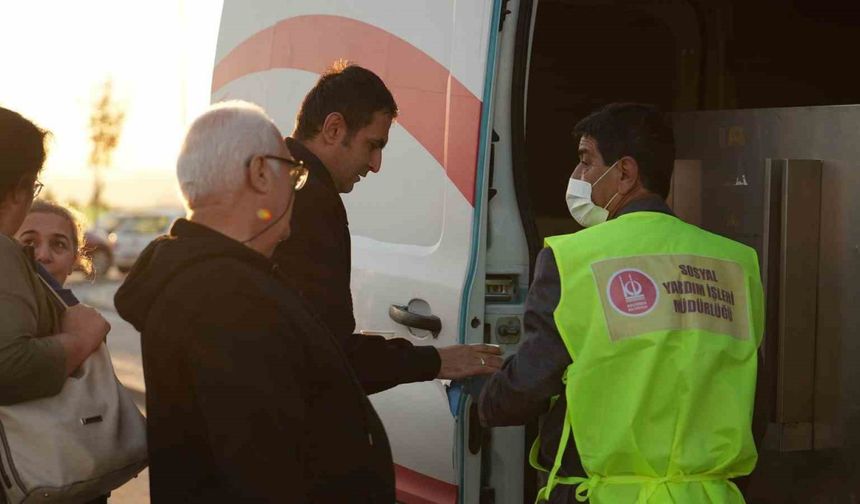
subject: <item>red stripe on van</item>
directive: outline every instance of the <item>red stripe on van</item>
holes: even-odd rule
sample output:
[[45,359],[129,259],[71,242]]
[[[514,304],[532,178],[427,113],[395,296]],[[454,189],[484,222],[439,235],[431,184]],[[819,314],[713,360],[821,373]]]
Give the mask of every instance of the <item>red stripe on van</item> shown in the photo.
[[396,498],[398,502],[405,504],[456,504],[458,499],[458,487],[395,464],[396,488]]
[[[400,109],[398,121],[444,168],[447,175],[471,205],[474,205],[481,108],[482,102],[450,73],[448,69],[415,46],[396,36],[377,27],[353,19],[337,16],[311,15],[285,19],[255,34],[235,47],[214,69],[212,91],[216,91],[232,81],[248,74],[279,68],[289,68],[321,73],[336,59],[345,58],[372,70],[384,80],[394,95]],[[399,166],[394,169],[409,169],[409,166]]]

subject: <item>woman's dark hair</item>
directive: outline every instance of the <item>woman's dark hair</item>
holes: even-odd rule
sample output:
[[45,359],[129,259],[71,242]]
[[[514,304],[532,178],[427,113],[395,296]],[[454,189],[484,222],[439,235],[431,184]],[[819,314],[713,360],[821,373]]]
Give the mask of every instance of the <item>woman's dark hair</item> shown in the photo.
[[343,60],[339,60],[332,65],[320,78],[304,99],[296,119],[294,138],[301,140],[310,140],[321,132],[326,116],[337,111],[343,116],[347,126],[348,138],[372,122],[374,113],[381,112],[389,114],[393,118],[397,116],[398,109],[392,94],[379,77],[371,71]]
[[0,201],[5,200],[7,196],[25,184],[34,183],[44,163],[46,156],[46,140],[48,132],[39,128],[16,112],[0,107]]
[[575,127],[574,135],[578,137],[587,136],[594,139],[605,163],[610,165],[625,156],[633,157],[640,167],[639,175],[645,188],[665,198],[668,196],[674,164],[675,152],[673,130],[666,117],[656,106],[636,103],[612,103],[582,119]]

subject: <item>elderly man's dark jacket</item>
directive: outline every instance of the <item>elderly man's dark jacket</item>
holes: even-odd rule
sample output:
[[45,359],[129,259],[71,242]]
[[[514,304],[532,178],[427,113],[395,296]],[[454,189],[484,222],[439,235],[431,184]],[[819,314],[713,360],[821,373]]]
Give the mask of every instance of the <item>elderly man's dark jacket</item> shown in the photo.
[[295,158],[303,161],[311,172],[306,185],[296,196],[291,223],[291,238],[277,246],[273,258],[285,275],[339,340],[368,395],[400,384],[428,380],[437,377],[440,367],[439,353],[432,346],[418,347],[401,338],[387,340],[383,337],[354,334],[355,324],[350,286],[351,266],[351,243],[346,210],[327,169],[317,157],[298,141],[287,137],[287,147]]
[[272,261],[242,244],[204,226],[179,219],[168,236],[156,240],[144,252],[115,297],[117,311],[140,331],[146,387],[151,498],[153,503],[392,503],[394,499],[394,474],[389,444],[382,424],[359,384],[337,340],[308,310]]

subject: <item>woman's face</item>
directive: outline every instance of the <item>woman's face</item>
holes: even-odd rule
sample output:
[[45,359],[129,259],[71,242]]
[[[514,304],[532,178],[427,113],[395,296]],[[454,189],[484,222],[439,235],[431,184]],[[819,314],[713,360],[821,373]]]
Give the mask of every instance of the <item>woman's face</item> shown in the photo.
[[52,213],[37,212],[28,214],[16,235],[17,240],[23,244],[33,246],[35,253],[35,259],[42,264],[49,273],[62,285],[73,270],[78,258],[74,243],[74,230],[66,218]]

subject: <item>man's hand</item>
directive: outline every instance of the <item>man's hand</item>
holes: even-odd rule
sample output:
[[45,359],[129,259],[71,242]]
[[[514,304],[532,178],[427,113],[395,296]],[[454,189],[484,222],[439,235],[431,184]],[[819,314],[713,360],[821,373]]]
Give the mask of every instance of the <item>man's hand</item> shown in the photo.
[[477,375],[492,374],[501,368],[503,360],[500,356],[502,352],[500,348],[489,345],[479,344],[481,345],[456,345],[437,349],[441,360],[441,366],[437,378],[444,379],[457,379]]

